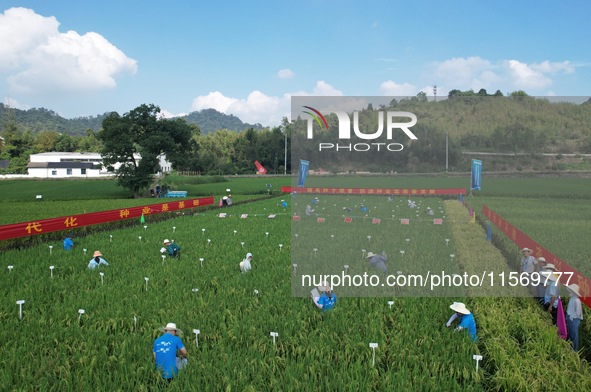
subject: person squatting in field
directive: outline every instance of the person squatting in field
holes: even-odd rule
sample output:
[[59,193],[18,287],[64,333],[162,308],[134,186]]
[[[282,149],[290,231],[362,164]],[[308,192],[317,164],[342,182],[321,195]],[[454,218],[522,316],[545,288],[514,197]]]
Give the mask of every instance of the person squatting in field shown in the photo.
[[173,257],[179,257],[180,259],[181,253],[181,247],[175,243],[171,243],[171,241],[167,239],[166,238],[163,242],[164,246],[165,247],[161,248],[161,253],[162,253],[166,252],[168,256]]
[[158,329],[165,333],[155,340],[153,346],[153,358],[155,362],[156,370],[162,373],[162,378],[170,381],[174,376],[178,374],[178,370],[183,368],[187,362],[187,351],[180,337],[183,334],[182,330],[178,329],[175,323],[169,323],[164,327]]
[[91,259],[88,265],[88,269],[94,269],[101,266],[101,265],[108,266],[110,266],[109,265],[106,260],[101,257],[103,256],[101,252],[97,250],[98,251],[95,251],[93,255],[93,259]]
[[247,253],[245,258],[239,263],[240,269],[243,274],[251,270],[251,267],[252,253]]
[[473,316],[470,311],[466,308],[465,304],[460,302],[455,302],[449,307],[455,312],[450,318],[446,324],[446,327],[450,327],[454,320],[459,319],[460,322],[458,327],[456,327],[454,331],[460,331],[466,329],[471,339],[475,342],[477,341],[476,323]]
[[323,293],[318,297],[312,296],[313,301],[317,307],[321,309],[323,313],[327,311],[332,310],[336,304],[337,300],[337,296],[333,293],[330,285],[325,281],[324,285],[317,287]]

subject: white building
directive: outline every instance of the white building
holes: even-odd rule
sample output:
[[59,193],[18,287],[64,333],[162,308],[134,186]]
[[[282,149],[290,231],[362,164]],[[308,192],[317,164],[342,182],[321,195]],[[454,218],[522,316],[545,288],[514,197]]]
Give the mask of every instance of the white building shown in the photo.
[[[102,158],[99,153],[87,152],[46,152],[48,153],[31,154],[29,164],[27,165],[29,177],[42,178],[89,178],[106,177],[114,174],[108,171],[102,164]],[[159,161],[163,171],[171,171],[171,165],[165,158],[165,156],[161,155]],[[134,157],[137,163],[141,158],[140,154],[135,154]],[[116,164],[114,166],[116,170],[120,164]]]

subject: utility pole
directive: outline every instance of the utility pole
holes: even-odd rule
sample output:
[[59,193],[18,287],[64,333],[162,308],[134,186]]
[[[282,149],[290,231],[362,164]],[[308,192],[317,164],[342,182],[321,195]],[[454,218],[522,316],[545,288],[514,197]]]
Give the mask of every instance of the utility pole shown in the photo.
[[437,86],[435,85],[433,86],[434,102],[436,102],[437,92]]

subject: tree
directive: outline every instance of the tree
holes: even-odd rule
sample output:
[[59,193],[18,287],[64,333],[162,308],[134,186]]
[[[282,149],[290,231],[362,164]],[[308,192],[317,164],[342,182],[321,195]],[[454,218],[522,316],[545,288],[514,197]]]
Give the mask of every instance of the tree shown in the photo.
[[[184,165],[191,154],[194,143],[191,142],[192,134],[195,128],[186,123],[183,119],[169,119],[159,118],[160,108],[152,104],[148,105],[144,104],[121,116],[115,112],[111,113],[103,120],[102,129],[98,134],[98,138],[103,144],[102,154],[104,165],[116,173],[119,185],[133,192],[134,197],[138,198],[141,192],[149,187],[152,181],[152,176],[159,171],[158,155],[165,154],[168,161],[172,163],[174,168]],[[142,159],[137,162],[135,158],[137,153]],[[116,163],[121,165],[116,169],[113,168]]]

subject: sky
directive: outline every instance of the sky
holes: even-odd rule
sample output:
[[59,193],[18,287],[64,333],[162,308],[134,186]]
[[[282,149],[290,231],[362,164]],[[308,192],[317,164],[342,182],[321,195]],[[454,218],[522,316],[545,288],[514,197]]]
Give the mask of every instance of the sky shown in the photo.
[[469,0],[421,1],[374,0],[224,1],[85,0],[33,1],[0,0],[0,97],[5,104],[21,109],[45,107],[67,118],[96,115],[114,111],[123,114],[142,104],[155,104],[169,117],[209,108],[237,116],[245,122],[273,126],[289,115],[291,96],[413,96],[422,91],[433,97],[433,86],[437,85],[437,96],[445,96],[452,89],[510,93],[519,90],[538,96],[591,96],[591,0],[517,0],[473,1]]

